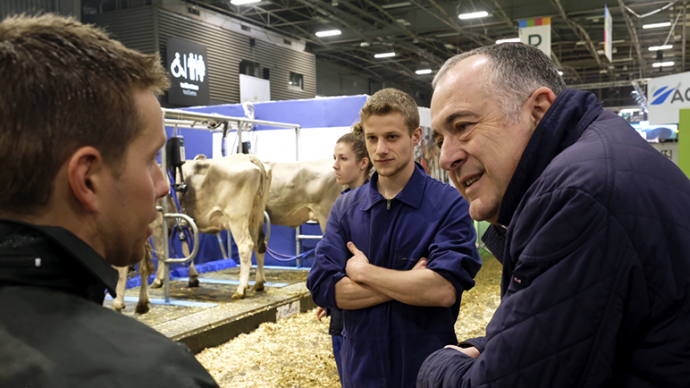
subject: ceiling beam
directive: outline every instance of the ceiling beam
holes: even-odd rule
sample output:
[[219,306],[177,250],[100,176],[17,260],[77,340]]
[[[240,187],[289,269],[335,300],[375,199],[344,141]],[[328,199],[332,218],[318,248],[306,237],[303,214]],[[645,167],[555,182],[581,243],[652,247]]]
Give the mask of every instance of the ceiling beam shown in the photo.
[[[382,24],[397,28],[415,42],[424,42],[425,46],[435,49],[437,48],[433,45],[428,43],[423,39],[421,39],[414,33],[402,24],[398,23],[396,18],[371,0],[364,0],[367,4],[376,8],[384,16],[390,20],[388,22],[378,17],[373,15],[354,5],[349,0],[345,0],[340,2],[353,11],[365,17],[369,17]],[[438,66],[443,65],[443,60],[431,53],[426,52],[423,50],[418,49],[417,55],[423,57]],[[407,49],[414,52],[409,45]]]
[[596,61],[600,68],[607,71],[612,80],[615,80],[615,75],[612,69],[609,69],[607,65],[602,61],[589,35],[582,26],[568,17],[560,1],[561,0],[551,0],[552,3],[558,8],[560,15],[569,26],[579,39],[585,41],[587,49]]
[[381,82],[385,81],[385,78],[361,65],[361,62],[355,62],[348,59],[333,55],[324,53],[319,55],[319,57],[324,58],[328,60],[329,59],[332,61],[337,61],[347,63],[351,67],[361,72],[366,72],[371,78]]
[[487,36],[482,34],[474,33],[467,31],[458,25],[456,21],[448,15],[446,11],[433,0],[428,0],[437,10],[440,14],[431,11],[421,4],[419,0],[410,0],[411,3],[426,12],[469,39],[482,46],[494,43],[494,40]]
[[635,47],[642,72],[639,76],[645,77],[649,72],[646,61],[642,57],[642,53],[641,48],[636,30],[630,17],[627,12],[626,7],[622,0],[618,0],[618,2],[620,9],[629,31],[632,40]]
[[513,22],[508,16],[503,9],[497,0],[492,0],[496,14],[498,14],[499,18],[508,26],[515,32],[518,32],[518,29]]
[[631,80],[622,81],[618,81],[604,82],[584,84],[568,85],[569,88],[585,90],[594,89],[600,89],[614,87],[632,87],[636,81],[637,84],[647,84],[649,79],[638,79],[640,80],[629,81]]
[[[297,31],[287,31],[283,29],[279,29],[274,26],[263,23],[257,20],[239,14],[228,9],[204,2],[202,3],[198,3],[199,6],[210,9],[219,13],[239,19],[255,24],[282,35],[287,35],[311,43],[327,47],[331,47],[329,43],[323,41],[317,37],[313,37],[308,31],[298,26],[289,26]],[[273,15],[273,17],[284,22],[290,22],[290,21],[278,15]]]
[[325,8],[319,4],[317,0],[296,0],[299,2],[307,6],[312,8],[327,18],[332,20],[345,26],[361,39],[366,42],[372,41],[351,24],[343,19],[343,18],[337,15],[332,11]]

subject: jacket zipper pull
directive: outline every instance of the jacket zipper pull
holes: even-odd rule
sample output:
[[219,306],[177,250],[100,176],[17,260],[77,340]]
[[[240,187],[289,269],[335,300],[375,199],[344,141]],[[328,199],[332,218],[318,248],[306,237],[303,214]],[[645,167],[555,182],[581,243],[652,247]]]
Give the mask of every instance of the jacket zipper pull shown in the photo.
[[387,210],[390,210],[390,207],[392,199],[388,199],[387,202]]

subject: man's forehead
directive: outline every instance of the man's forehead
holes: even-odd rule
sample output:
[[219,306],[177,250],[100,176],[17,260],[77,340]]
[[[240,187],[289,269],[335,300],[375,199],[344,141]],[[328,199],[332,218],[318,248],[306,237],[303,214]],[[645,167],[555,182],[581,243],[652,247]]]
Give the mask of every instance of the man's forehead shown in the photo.
[[468,89],[484,89],[487,81],[487,66],[489,59],[481,55],[476,55],[462,60],[449,69],[445,75],[440,79],[436,87],[432,96],[432,105],[433,107],[434,98],[444,94],[456,92]]
[[[386,132],[401,131],[408,131],[403,115],[398,112],[393,112],[381,115],[371,115],[361,122],[364,134],[371,133],[376,129],[384,129]],[[375,126],[372,124],[371,119],[374,119],[379,125]],[[379,124],[385,127],[384,128],[380,128]]]

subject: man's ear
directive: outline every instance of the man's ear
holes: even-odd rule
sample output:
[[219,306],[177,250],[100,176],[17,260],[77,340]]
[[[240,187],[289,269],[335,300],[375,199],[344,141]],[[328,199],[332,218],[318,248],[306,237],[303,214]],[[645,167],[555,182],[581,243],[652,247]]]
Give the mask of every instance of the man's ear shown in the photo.
[[414,146],[417,146],[419,144],[422,137],[422,131],[421,127],[417,127],[413,132],[411,137],[412,137],[413,142]]
[[531,115],[535,123],[535,126],[538,125],[547,111],[554,102],[557,96],[553,92],[552,90],[547,87],[541,87],[531,94],[527,104],[530,104]]
[[68,179],[71,190],[78,202],[82,204],[87,212],[96,212],[101,208],[102,204],[100,196],[105,187],[104,187],[106,175],[110,175],[109,169],[104,165],[104,161],[100,152],[92,146],[87,146],[78,149],[68,160]]

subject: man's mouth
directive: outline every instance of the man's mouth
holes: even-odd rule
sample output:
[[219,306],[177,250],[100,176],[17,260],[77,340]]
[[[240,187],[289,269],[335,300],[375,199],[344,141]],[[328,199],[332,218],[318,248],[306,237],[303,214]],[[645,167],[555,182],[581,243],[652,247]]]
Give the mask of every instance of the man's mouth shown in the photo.
[[475,182],[481,178],[481,176],[475,176],[477,177],[469,178],[471,179],[465,181],[464,184],[467,187],[469,187]]

